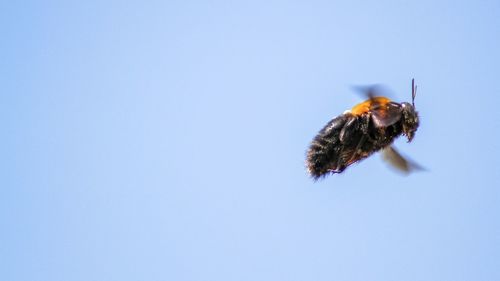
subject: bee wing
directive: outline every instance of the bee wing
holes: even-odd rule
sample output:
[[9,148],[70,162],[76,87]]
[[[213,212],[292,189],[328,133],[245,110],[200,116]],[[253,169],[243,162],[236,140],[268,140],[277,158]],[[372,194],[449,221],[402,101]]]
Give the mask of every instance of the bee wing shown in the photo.
[[351,88],[355,91],[363,98],[367,99],[371,99],[377,96],[393,97],[394,96],[392,91],[384,85],[382,84],[371,84],[373,85],[359,86],[351,86]]
[[415,163],[402,156],[393,146],[388,146],[382,150],[382,154],[383,160],[387,162],[392,166],[401,172],[408,174],[413,171],[418,170],[424,170],[422,167]]
[[402,108],[400,104],[394,102],[390,102],[382,105],[374,104],[371,109],[372,115],[372,119],[376,127],[386,127],[392,125],[400,120],[401,116]]

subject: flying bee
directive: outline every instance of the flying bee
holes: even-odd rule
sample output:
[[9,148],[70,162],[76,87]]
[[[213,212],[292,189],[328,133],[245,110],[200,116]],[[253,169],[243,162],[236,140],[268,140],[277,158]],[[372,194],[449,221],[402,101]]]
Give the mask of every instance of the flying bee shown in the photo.
[[407,173],[421,167],[401,156],[392,146],[393,141],[401,135],[405,135],[410,143],[413,139],[419,125],[419,119],[414,102],[417,88],[412,78],[412,103],[405,102],[399,103],[392,101],[388,97],[376,96],[374,88],[369,89],[366,94],[368,99],[330,121],[318,134],[313,140],[307,153],[306,166],[311,176],[316,179],[331,173],[341,173],[350,165],[366,158],[375,152],[382,150],[384,159],[401,171]]

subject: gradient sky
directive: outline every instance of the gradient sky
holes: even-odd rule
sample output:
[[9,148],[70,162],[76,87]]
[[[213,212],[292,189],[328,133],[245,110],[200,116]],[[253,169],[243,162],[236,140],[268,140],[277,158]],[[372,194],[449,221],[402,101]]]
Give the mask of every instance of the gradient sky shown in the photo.
[[[500,1],[226,1],[4,1],[0,6],[1,61],[0,74],[0,137],[0,280],[180,280],[319,280],[500,280],[500,163],[499,156],[500,52]],[[333,117],[361,101],[351,86],[381,83],[389,86],[396,101],[410,101],[412,77],[419,85],[416,105],[421,115],[421,126],[412,144],[397,140],[396,148],[428,169],[405,177],[389,169],[378,154],[347,169],[344,173],[313,182],[304,170],[305,151],[314,135]]]

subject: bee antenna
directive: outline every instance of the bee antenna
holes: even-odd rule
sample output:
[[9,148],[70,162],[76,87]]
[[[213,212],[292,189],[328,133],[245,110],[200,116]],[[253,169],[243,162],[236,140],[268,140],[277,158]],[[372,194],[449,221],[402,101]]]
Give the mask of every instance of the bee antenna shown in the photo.
[[417,90],[417,86],[415,86],[414,79],[412,79],[412,104],[415,108],[414,100],[416,95]]

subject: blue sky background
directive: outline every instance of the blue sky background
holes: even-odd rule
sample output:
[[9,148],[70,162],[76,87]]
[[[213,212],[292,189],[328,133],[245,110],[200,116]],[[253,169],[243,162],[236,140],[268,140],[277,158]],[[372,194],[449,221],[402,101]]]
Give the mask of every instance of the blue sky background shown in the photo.
[[[500,187],[499,132],[500,2],[492,1],[270,1],[5,1],[0,4],[1,63],[0,72],[0,156],[0,280],[476,280],[500,280]],[[409,101],[412,77],[419,85],[416,105],[421,115],[421,126],[412,144],[397,140],[397,148],[429,170],[406,177],[390,171],[377,154],[336,176],[314,183],[304,170],[305,152],[312,138],[328,120],[361,101],[350,86],[380,83],[390,86],[397,101]]]

